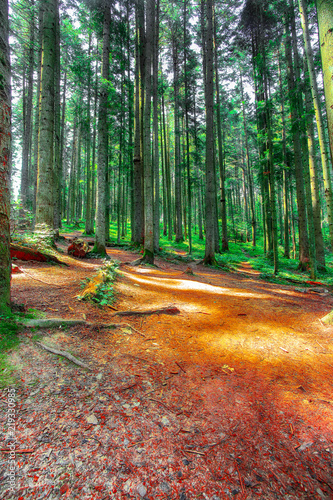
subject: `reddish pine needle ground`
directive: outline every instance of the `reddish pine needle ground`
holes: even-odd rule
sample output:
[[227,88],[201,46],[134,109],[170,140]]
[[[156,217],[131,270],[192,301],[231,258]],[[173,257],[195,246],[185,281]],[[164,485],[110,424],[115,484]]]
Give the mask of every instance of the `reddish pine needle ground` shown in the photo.
[[[85,318],[94,325],[40,331],[39,340],[58,349],[69,352],[91,366],[89,371],[44,350],[33,342],[36,332],[24,328],[20,348],[10,356],[18,368],[20,383],[17,387],[16,454],[17,469],[15,494],[8,489],[8,449],[1,445],[1,470],[0,497],[4,500],[113,499],[241,500],[246,499],[333,499],[333,413],[332,380],[333,360],[332,329],[318,321],[333,308],[332,294],[299,293],[292,287],[265,283],[246,265],[237,273],[227,273],[192,264],[194,275],[187,272],[188,264],[176,264],[157,259],[158,269],[121,266],[122,275],[116,283],[118,311],[156,309],[175,305],[181,314],[121,317],[113,316],[115,311],[76,300],[82,279],[93,276],[101,262],[97,260],[77,260],[65,256],[70,268],[41,263],[24,262],[18,264],[30,274],[13,275],[12,299],[56,317]],[[110,248],[109,257],[122,262],[134,261],[137,255]],[[100,328],[100,323],[124,323],[116,329]],[[5,415],[2,411],[3,435],[6,439]],[[6,391],[2,392],[1,406],[5,408]]]

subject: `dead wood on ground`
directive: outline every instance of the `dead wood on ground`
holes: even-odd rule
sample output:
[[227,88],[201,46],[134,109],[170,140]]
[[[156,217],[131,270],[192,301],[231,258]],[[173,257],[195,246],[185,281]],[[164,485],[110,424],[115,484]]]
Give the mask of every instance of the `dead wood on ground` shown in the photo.
[[156,309],[152,309],[137,311],[132,310],[126,311],[121,311],[114,314],[114,315],[123,316],[128,316],[139,315],[139,316],[155,314],[162,314],[173,315],[180,314],[180,310],[177,307],[173,306],[167,306],[167,307]]

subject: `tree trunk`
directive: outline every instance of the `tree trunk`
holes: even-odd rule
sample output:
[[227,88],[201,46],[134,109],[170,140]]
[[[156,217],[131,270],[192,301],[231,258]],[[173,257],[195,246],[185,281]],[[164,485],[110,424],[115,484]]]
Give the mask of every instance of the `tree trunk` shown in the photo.
[[214,97],[213,74],[213,11],[212,0],[205,0],[206,13],[205,46],[204,50],[205,58],[205,71],[204,75],[205,83],[206,130],[206,181],[205,204],[206,238],[204,263],[212,265],[216,264],[215,253],[215,220],[216,212],[215,208],[216,204],[215,178],[214,159]]
[[11,269],[10,246],[10,180],[11,158],[11,101],[10,78],[10,66],[8,36],[8,4],[7,0],[1,0],[0,5],[0,75],[1,82],[0,91],[0,107],[1,111],[0,122],[0,191],[1,195],[0,200],[0,314],[7,314],[10,310],[10,289]]
[[[333,5],[331,0],[316,0],[317,8],[319,32],[321,54],[324,82],[324,88],[327,114],[331,161],[333,165]],[[331,243],[333,249],[332,226],[332,190],[330,173],[326,156],[324,154],[325,158],[323,165],[324,184],[326,203],[330,203],[331,220],[329,219]],[[325,150],[324,137],[321,135],[323,146],[322,155]],[[318,112],[321,110],[318,107]]]
[[42,50],[41,87],[39,117],[38,154],[37,190],[36,203],[36,225],[35,230],[42,228],[45,234],[53,235],[54,211],[54,110],[55,89],[54,84],[56,57],[56,18],[57,0],[45,0],[43,7]]
[[183,26],[184,48],[184,62],[185,84],[185,94],[184,98],[185,102],[185,129],[186,151],[186,162],[187,184],[187,199],[188,219],[187,223],[188,225],[189,255],[193,254],[192,253],[192,189],[191,184],[190,161],[190,151],[189,128],[189,113],[188,106],[189,96],[187,68],[187,53],[188,49],[187,20],[187,0],[184,0],[184,17]]
[[293,125],[292,130],[292,135],[295,160],[296,193],[298,213],[299,239],[299,255],[300,267],[305,270],[309,261],[309,243],[307,229],[306,196],[304,188],[304,177],[302,159],[302,153],[300,139],[301,134],[300,119],[298,111],[298,98],[296,89],[291,49],[291,44],[290,35],[288,29],[288,23],[286,23],[286,31],[287,37],[285,45],[285,52],[288,71],[288,84],[291,115]]
[[227,219],[226,193],[225,190],[225,176],[223,148],[223,140],[222,136],[221,115],[220,90],[219,82],[217,48],[216,26],[216,22],[214,20],[214,49],[215,71],[216,99],[216,115],[217,127],[218,149],[219,168],[220,178],[220,188],[221,194],[220,198],[221,206],[222,234],[222,251],[229,251],[228,244]]
[[144,20],[144,10],[142,1],[136,4],[136,31],[135,54],[135,107],[134,130],[134,146],[133,169],[133,199],[134,215],[132,233],[132,242],[136,245],[140,245],[143,243],[144,231],[144,213],[143,190],[143,168],[142,145],[142,111],[143,97],[142,92],[144,75],[142,74],[143,68],[142,60],[144,56],[143,52],[144,48],[142,45],[143,40]]
[[173,69],[174,97],[174,124],[175,146],[174,156],[175,160],[175,199],[176,233],[175,242],[182,242],[184,238],[183,234],[182,209],[182,200],[181,165],[180,133],[180,121],[179,90],[180,86],[179,63],[179,44],[177,36],[178,36],[176,29],[177,22],[175,20],[172,30],[172,47]]
[[304,81],[305,97],[306,119],[309,159],[310,181],[311,191],[311,196],[313,216],[315,246],[316,250],[316,259],[320,268],[323,270],[325,269],[325,261],[324,246],[321,223],[321,209],[320,192],[317,159],[316,155],[315,138],[313,119],[313,112],[312,97],[310,88],[310,84],[307,72],[307,60],[305,59],[304,63],[305,83]]
[[[87,93],[87,111],[86,146],[86,209],[85,232],[87,234],[93,234],[92,202],[92,175],[91,152],[91,107],[90,103],[91,99],[91,69],[89,64],[88,72]],[[92,48],[92,38],[90,32],[89,39],[88,56],[90,61],[91,50]]]
[[155,252],[159,252],[159,235],[160,207],[159,209],[160,201],[159,193],[160,189],[159,182],[159,144],[158,121],[158,64],[159,42],[159,0],[157,0],[156,7],[156,13],[154,13],[154,32],[153,55],[153,133],[153,158],[154,162],[153,166],[154,170],[154,248]]
[[154,262],[154,228],[153,205],[153,171],[151,157],[151,105],[152,87],[151,83],[152,49],[154,41],[153,23],[155,12],[155,0],[147,0],[146,13],[146,34],[145,57],[144,114],[143,148],[144,166],[144,193],[145,211],[144,218],[145,222],[144,235],[144,252],[142,260],[151,264]]
[[32,207],[29,203],[31,200],[29,196],[29,185],[31,174],[29,170],[29,154],[31,149],[32,127],[32,116],[33,94],[33,83],[34,61],[35,26],[34,17],[34,0],[31,0],[29,7],[30,11],[29,30],[29,43],[27,56],[28,64],[27,71],[28,75],[28,87],[25,110],[25,119],[23,125],[22,161],[20,194],[22,207],[24,209],[31,209]]
[[56,41],[55,45],[56,49],[55,60],[55,81],[54,120],[54,188],[54,228],[58,236],[59,234],[59,230],[61,226],[61,187],[62,167],[60,158],[61,152],[61,117],[60,94],[60,70],[61,72],[60,63],[60,35],[59,12],[58,0],[57,0],[56,13]]
[[96,215],[96,226],[95,243],[93,251],[102,255],[106,255],[105,240],[105,219],[106,197],[106,173],[108,162],[108,126],[107,111],[108,91],[109,65],[110,41],[110,29],[111,19],[110,6],[105,6],[104,11],[103,38],[102,80],[100,86],[99,99],[98,122],[98,150],[97,173],[97,192]]

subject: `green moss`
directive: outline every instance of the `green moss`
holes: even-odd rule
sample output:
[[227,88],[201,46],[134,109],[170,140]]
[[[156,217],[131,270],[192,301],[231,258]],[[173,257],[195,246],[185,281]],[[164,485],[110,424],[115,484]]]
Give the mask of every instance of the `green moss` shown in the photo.
[[0,387],[6,387],[12,384],[16,380],[12,373],[15,371],[15,367],[11,366],[8,360],[8,353],[12,350],[17,347],[20,341],[18,335],[19,328],[15,321],[16,317],[11,314],[6,315],[0,315]]

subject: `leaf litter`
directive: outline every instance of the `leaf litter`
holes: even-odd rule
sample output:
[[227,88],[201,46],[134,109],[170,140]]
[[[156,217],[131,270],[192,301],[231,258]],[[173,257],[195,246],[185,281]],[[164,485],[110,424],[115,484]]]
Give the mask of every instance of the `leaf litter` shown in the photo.
[[[40,310],[57,307],[59,316],[70,318],[84,317],[96,326],[80,325],[40,332],[41,342],[51,342],[59,351],[72,353],[90,367],[89,371],[38,347],[31,341],[29,330],[23,328],[21,348],[15,353],[20,381],[16,389],[17,412],[16,429],[17,448],[16,491],[10,492],[6,478],[8,473],[5,414],[1,414],[3,434],[0,492],[2,500],[35,499],[182,499],[320,499],[333,497],[332,392],[332,330],[317,321],[333,307],[332,297],[292,295],[290,287],[263,283],[254,275],[241,276],[197,266],[195,277],[185,275],[186,263],[159,263],[159,269],[135,269],[125,265],[125,274],[116,284],[119,311],[158,309],[174,304],[182,313],[176,316],[155,315],[126,318],[127,323],[112,329],[97,327],[109,323],[113,312],[75,300],[82,279],[95,273],[100,261],[91,259],[88,263],[66,257],[70,267],[59,269],[44,263],[24,263],[21,267],[32,268],[41,278],[68,279],[71,285],[62,290],[36,281],[30,283],[24,274],[13,278],[13,299]],[[109,255],[122,263],[130,260],[127,252],[112,249]],[[138,288],[133,277],[141,280]]]

